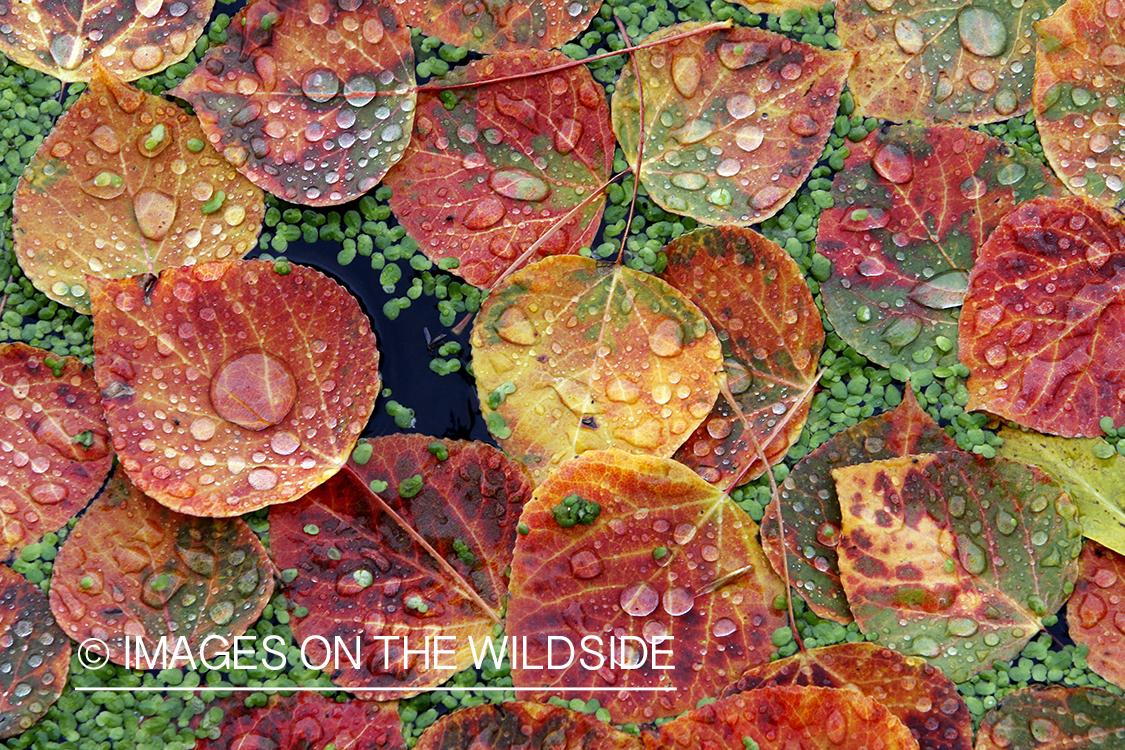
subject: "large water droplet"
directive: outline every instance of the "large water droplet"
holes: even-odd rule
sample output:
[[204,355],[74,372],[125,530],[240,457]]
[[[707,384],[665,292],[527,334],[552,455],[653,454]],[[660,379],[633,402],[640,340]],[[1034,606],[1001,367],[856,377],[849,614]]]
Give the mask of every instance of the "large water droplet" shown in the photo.
[[978,631],[978,623],[974,620],[970,618],[961,617],[959,618],[952,618],[948,623],[947,629],[951,635],[961,637],[969,637]]
[[588,549],[583,549],[571,556],[570,561],[571,572],[578,578],[583,579],[589,579],[599,576],[603,571],[603,567],[602,562],[596,553]]
[[154,18],[160,11],[163,6],[163,0],[135,0],[134,6],[139,14],[146,18]]
[[44,483],[35,485],[30,488],[29,493],[33,500],[40,504],[49,505],[58,503],[66,499],[68,494],[68,488],[62,485],[53,483]]
[[262,352],[251,351],[233,356],[221,365],[213,377],[210,389],[210,399],[215,410],[222,418],[251,430],[261,430],[281,422],[292,408],[296,397],[296,383],[287,366],[279,360]]
[[926,307],[938,310],[960,307],[967,292],[968,275],[965,271],[954,269],[934,277],[915,286],[908,294],[909,298]]
[[883,331],[881,335],[882,340],[892,347],[896,348],[905,346],[916,340],[922,329],[922,323],[916,316],[909,316],[896,317]]
[[1002,185],[1012,185],[1022,180],[1027,173],[1026,167],[1019,163],[1010,163],[997,171],[996,177],[998,182]]
[[669,614],[675,616],[681,616],[692,610],[694,606],[694,598],[690,591],[681,587],[670,587],[665,593],[663,597],[663,608]]
[[672,77],[673,83],[679,93],[686,98],[690,98],[695,94],[700,81],[701,69],[698,59],[692,55],[676,55],[672,65]]
[[886,143],[877,150],[872,160],[875,171],[890,182],[900,184],[910,181],[913,176],[914,168],[912,156],[899,146],[892,143]]
[[733,634],[737,629],[737,624],[732,620],[728,618],[720,618],[713,623],[711,631],[713,636],[718,637],[724,637]]
[[1033,717],[1029,723],[1029,727],[1032,737],[1040,743],[1046,743],[1051,742],[1058,738],[1060,731],[1058,725],[1051,720],[1045,717]]
[[658,324],[649,336],[649,345],[653,353],[661,357],[673,357],[679,355],[683,348],[684,334],[682,326],[678,323],[669,319],[665,319]]
[[1008,357],[1008,348],[1002,343],[997,343],[987,348],[984,354],[984,358],[989,365],[995,368],[1001,368],[1007,363]]
[[735,141],[737,146],[741,149],[747,152],[752,152],[761,146],[764,139],[764,132],[762,129],[752,125],[748,125],[740,129],[735,135]]
[[857,270],[860,275],[869,278],[876,278],[882,276],[886,270],[884,263],[878,258],[874,257],[869,257],[862,260],[857,266]]
[[217,625],[223,625],[230,621],[234,613],[234,607],[232,603],[227,601],[220,601],[211,607],[208,612],[210,619]]
[[619,601],[621,607],[627,614],[637,617],[647,616],[656,610],[659,600],[659,594],[655,588],[646,582],[640,582],[625,587],[620,594]]
[[339,92],[340,84],[338,77],[334,72],[326,69],[316,69],[307,73],[302,82],[302,91],[312,101],[320,103],[329,101]]
[[957,545],[959,558],[962,565],[967,571],[975,575],[980,575],[984,573],[987,568],[987,554],[983,549],[966,536],[959,536],[957,539]]
[[138,226],[142,234],[151,240],[158,241],[164,239],[173,224],[176,214],[177,207],[175,198],[163,192],[151,190],[140,192],[133,200],[134,211]]
[[1007,45],[1007,30],[1001,17],[990,9],[978,7],[966,7],[958,14],[958,31],[962,47],[971,53],[983,57],[996,57],[1003,53]]
[[692,172],[683,172],[674,174],[671,178],[672,185],[682,189],[693,191],[703,189],[707,184],[707,177],[701,174]]
[[846,718],[839,710],[833,710],[825,720],[825,736],[834,744],[843,744],[848,738],[848,727]]
[[896,21],[894,28],[895,39],[899,47],[908,54],[916,54],[923,48],[925,41],[920,27],[914,20],[907,18],[903,18]]
[[135,49],[130,57],[130,61],[137,70],[144,71],[152,70],[160,65],[164,60],[165,55],[163,50],[159,46],[152,44],[146,44]]
[[538,337],[538,333],[533,323],[521,309],[515,306],[508,306],[498,318],[496,326],[496,333],[502,339],[514,344],[527,346],[535,343]]
[[478,200],[462,222],[466,228],[476,231],[483,230],[495,225],[503,219],[506,210],[504,205],[497,197],[487,196]]
[[756,110],[756,105],[754,99],[746,94],[740,93],[732,95],[727,101],[726,106],[729,115],[736,120],[741,120],[753,114]]
[[76,36],[66,33],[59,33],[50,41],[49,50],[53,60],[59,67],[65,70],[75,70],[81,63],[84,56],[84,45]]
[[1108,609],[1106,603],[1100,596],[1094,593],[1087,593],[1081,602],[1078,611],[1079,620],[1083,628],[1089,629],[1097,625],[1107,615]]
[[346,101],[353,107],[362,107],[372,101],[377,93],[378,88],[375,82],[371,79],[364,75],[357,75],[350,78],[344,85],[344,96]]
[[974,175],[965,179],[960,186],[960,191],[965,198],[972,200],[982,197],[986,192],[986,185],[983,180]]
[[496,192],[505,197],[525,201],[538,201],[546,198],[550,191],[546,182],[539,178],[525,171],[517,169],[506,169],[493,172],[489,178],[489,185]]

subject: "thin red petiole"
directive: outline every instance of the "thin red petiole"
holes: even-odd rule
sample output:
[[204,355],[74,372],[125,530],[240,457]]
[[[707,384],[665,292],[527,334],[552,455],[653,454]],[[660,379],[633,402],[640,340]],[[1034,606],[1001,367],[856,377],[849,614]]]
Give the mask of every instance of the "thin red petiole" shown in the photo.
[[[631,201],[616,262],[619,266],[623,262],[624,254],[627,244],[634,215],[640,179],[640,168],[643,161],[646,140],[644,98],[639,64],[636,54],[632,54],[631,61],[636,79],[638,102],[638,152],[635,164],[632,171],[634,179]],[[614,18],[627,49],[631,44],[626,29],[619,17],[614,12]]]

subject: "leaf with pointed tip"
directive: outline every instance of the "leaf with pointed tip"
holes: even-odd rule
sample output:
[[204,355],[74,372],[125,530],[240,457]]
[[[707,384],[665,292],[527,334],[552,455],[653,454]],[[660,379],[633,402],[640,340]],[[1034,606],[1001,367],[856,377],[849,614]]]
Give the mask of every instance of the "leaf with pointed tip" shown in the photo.
[[1041,618],[1059,610],[1078,574],[1076,560],[1082,549],[1081,531],[1071,499],[1049,476],[1030,466],[1005,459],[987,460],[973,454],[959,452],[907,456],[832,470],[842,511],[843,535],[838,551],[842,583],[859,629],[878,636],[881,644],[907,654],[925,657],[958,683],[999,661],[1011,659],[1041,628]]
[[263,192],[235,170],[208,144],[197,120],[173,104],[100,74],[56,125],[22,175],[14,197],[13,232],[16,254],[27,276],[46,296],[87,314],[91,310],[86,275],[121,278],[209,260],[237,260],[256,247],[265,210]]
[[0,565],[0,641],[3,645],[4,670],[0,670],[0,739],[19,735],[37,722],[60,696],[66,683],[70,665],[71,644],[52,616],[47,597],[40,589],[6,566]]
[[852,622],[853,618],[841,583],[837,553],[841,530],[841,510],[830,470],[877,460],[922,453],[953,451],[958,446],[918,405],[912,390],[908,387],[903,401],[894,410],[867,419],[838,433],[799,462],[778,489],[784,505],[785,548],[786,560],[782,560],[777,503],[770,502],[761,523],[762,544],[775,571],[784,578],[786,563],[792,586],[818,616],[845,624]]
[[1002,698],[999,704],[986,715],[977,736],[976,750],[1104,750],[1120,743],[1125,736],[1125,699],[1100,688],[1030,686],[1015,691]]
[[641,740],[589,716],[556,706],[525,702],[511,702],[498,705],[482,705],[459,710],[442,717],[422,734],[414,750],[509,750],[513,748],[580,748],[584,750],[641,750]]
[[71,357],[56,357],[50,353],[21,343],[0,344],[0,454],[0,474],[5,479],[0,486],[0,559],[57,529],[82,510],[101,487],[110,470],[113,458],[108,446],[109,436],[93,372]]
[[[739,27],[699,34],[634,52],[642,75],[644,119],[641,123],[641,98],[632,64],[625,66],[612,98],[613,127],[631,167],[636,168],[641,131],[644,135],[644,151],[637,174],[653,200],[665,209],[709,225],[760,223],[779,211],[808,176],[827,143],[852,53],[813,47],[765,30]],[[682,24],[659,30],[646,39],[646,45],[697,28],[702,24]]]
[[[785,593],[783,584],[769,568],[757,540],[757,525],[725,495],[676,461],[610,450],[589,452],[560,466],[536,492],[521,517],[529,532],[518,538],[514,557],[506,633],[519,640],[523,654],[512,665],[512,680],[517,687],[567,687],[569,696],[585,700],[597,696],[616,723],[648,721],[687,710],[726,687],[746,666],[767,661],[773,648],[769,635],[786,622],[785,612],[774,609],[774,601]],[[552,652],[554,664],[565,661],[567,643],[575,648],[576,660],[564,669],[543,668]],[[568,511],[577,502],[584,508],[599,507],[576,522]],[[637,688],[673,687],[673,692],[638,692]],[[602,662],[581,650],[582,643],[605,658]],[[618,688],[613,692],[584,692],[583,688]],[[600,642],[582,641],[586,635],[601,636]]]
[[938,670],[919,657],[906,657],[895,651],[870,643],[858,642],[841,644],[807,651],[750,669],[728,690],[727,694],[793,685],[853,689],[876,701],[905,724],[919,743],[921,750],[972,750],[972,725],[969,711],[955,684]]
[[723,366],[719,340],[701,310],[663,280],[625,267],[574,256],[553,256],[518,271],[488,296],[475,320],[472,333],[473,365],[481,407],[490,429],[505,450],[527,468],[534,484],[539,485],[559,463],[591,449],[615,448],[664,456],[671,456],[710,412],[720,390],[716,376]]
[[79,642],[95,637],[105,642],[108,658],[115,663],[140,668],[140,643],[156,663],[172,668],[196,664],[175,647],[178,640],[184,636],[194,657],[214,658],[258,619],[273,593],[273,570],[263,545],[242,519],[217,519],[188,516],[172,511],[142,494],[119,467],[104,491],[81,518],[55,560],[50,591],[50,606],[66,635]]
[[[450,110],[436,93],[420,92],[414,125],[416,134],[402,159],[387,175],[384,183],[393,190],[390,208],[432,261],[455,258],[460,264],[451,271],[477,286],[489,287],[538,241],[543,241],[534,260],[547,255],[575,253],[593,243],[606,201],[600,190],[611,174],[615,143],[604,93],[584,66],[447,92],[457,96]],[[442,85],[455,85],[542,70],[570,60],[557,52],[528,51],[504,53],[471,63],[440,80]]]
[[112,280],[90,278],[97,377],[115,447],[125,470],[142,491],[174,510],[193,515],[234,516],[268,505],[292,501],[335,474],[343,465],[372,412],[380,384],[375,336],[356,299],[337,283],[311,268],[258,261],[217,261],[163,271],[159,276]]
[[1125,685],[1125,610],[1121,603],[1125,596],[1125,557],[1096,543],[1087,543],[1079,560],[1079,576],[1067,612],[1068,633],[1076,645],[1089,647],[1087,662],[1093,671],[1118,686]]
[[998,139],[963,128],[898,126],[873,132],[865,140],[850,147],[852,153],[833,182],[834,207],[823,211],[819,225],[816,248],[833,263],[833,275],[821,284],[825,309],[837,333],[860,353],[885,367],[897,362],[916,369],[916,355],[930,353],[926,366],[957,364],[957,319],[977,250],[1015,206],[1038,195],[1063,193],[1060,182],[1033,156]]
[[[505,570],[510,564],[521,509],[532,490],[521,467],[492,446],[477,442],[440,441],[443,451],[434,447],[434,439],[420,435],[394,435],[371,440],[372,456],[363,466],[350,461],[343,472],[296,503],[270,508],[271,548],[279,568],[297,568],[301,573],[286,591],[296,605],[308,607],[309,615],[292,623],[297,640],[310,642],[310,662],[319,663],[325,656],[310,639],[320,635],[330,642],[361,643],[361,665],[357,668],[344,659],[331,677],[338,685],[376,688],[362,693],[367,698],[388,699],[424,691],[474,663],[474,651],[484,654],[484,640],[499,621],[508,587]],[[442,654],[432,662],[403,654],[403,638],[416,653],[424,639],[441,637]]]
[[420,29],[424,34],[437,37],[446,43],[487,54],[526,48],[546,49],[560,47],[586,29],[602,5],[602,0],[491,0],[486,3],[465,3],[458,0],[397,0],[397,5],[407,24]]
[[401,23],[392,5],[372,0],[349,0],[327,4],[314,0],[252,0],[228,25],[226,43],[209,51],[198,67],[171,92],[192,104],[208,137],[231,163],[255,184],[285,200],[311,206],[338,205],[354,199],[375,187],[389,168],[402,157],[410,138],[416,98],[413,55],[409,30]]
[[1100,437],[1099,417],[1110,416],[1117,425],[1125,421],[1125,392],[1120,383],[1125,352],[1125,292],[1122,281],[1125,276],[1125,226],[1120,217],[1084,198],[1074,196],[1063,199],[1038,198],[1022,205],[1008,215],[982,247],[969,280],[969,287],[959,324],[962,362],[970,368],[968,410],[984,410],[1034,430],[1069,437]]
[[837,28],[843,46],[859,53],[847,80],[859,114],[897,122],[916,121],[929,124],[973,125],[1007,119],[1025,113],[1030,107],[1035,59],[1035,20],[1049,15],[1062,4],[1062,0],[1027,0],[1014,13],[1011,0],[976,0],[972,3],[944,4],[930,0],[906,6],[891,0],[842,0],[836,10]]
[[[780,246],[754,231],[736,226],[700,229],[676,239],[665,248],[669,264],[662,277],[701,308],[720,334],[729,391],[737,398],[737,412],[722,394],[707,419],[673,456],[722,490],[759,477],[766,469],[759,457],[758,446],[771,465],[781,460],[804,428],[811,400],[805,397],[814,380],[825,335],[819,313],[798,266]],[[752,427],[753,437],[748,440],[740,413]]]

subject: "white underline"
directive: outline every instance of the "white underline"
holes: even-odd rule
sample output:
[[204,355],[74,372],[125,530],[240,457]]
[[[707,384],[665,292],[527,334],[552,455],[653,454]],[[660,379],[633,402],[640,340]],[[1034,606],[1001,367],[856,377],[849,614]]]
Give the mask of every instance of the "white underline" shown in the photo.
[[191,687],[77,687],[73,689],[79,692],[184,692],[207,691],[248,692],[282,691],[299,692],[366,692],[373,691],[396,692],[524,692],[532,691],[541,692],[617,692],[625,690],[632,692],[676,692],[676,687],[596,687],[576,688],[538,687],[441,687],[430,688],[408,687],[362,687],[358,688],[332,687],[299,687],[277,686],[248,687],[232,686],[201,686]]

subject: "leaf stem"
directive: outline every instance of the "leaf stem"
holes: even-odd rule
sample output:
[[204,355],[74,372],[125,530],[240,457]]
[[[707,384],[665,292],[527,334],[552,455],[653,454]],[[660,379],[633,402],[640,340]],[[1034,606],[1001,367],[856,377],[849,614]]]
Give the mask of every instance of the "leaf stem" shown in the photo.
[[[5,291],[0,299],[0,314],[2,314],[6,306],[9,294]],[[7,286],[12,283],[15,274],[10,274],[4,286],[6,291]]]
[[[630,57],[633,68],[637,86],[638,106],[638,152],[636,161],[632,170],[634,179],[631,201],[616,262],[619,266],[622,263],[634,215],[640,180],[640,167],[643,161],[646,137],[645,128],[645,114],[643,89],[637,56],[635,54]],[[628,48],[631,45],[626,28],[615,11],[613,15],[623,40]]]

